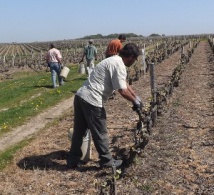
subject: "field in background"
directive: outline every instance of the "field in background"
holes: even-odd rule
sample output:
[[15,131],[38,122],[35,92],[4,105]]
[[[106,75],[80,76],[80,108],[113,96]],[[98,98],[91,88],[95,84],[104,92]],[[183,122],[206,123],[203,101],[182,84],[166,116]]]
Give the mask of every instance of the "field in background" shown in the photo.
[[[149,142],[145,149],[132,162],[129,155],[134,142],[134,134],[138,117],[132,110],[130,105],[117,94],[115,98],[107,102],[106,108],[108,120],[108,128],[110,135],[110,148],[114,156],[125,160],[120,178],[114,181],[114,176],[111,170],[99,170],[96,163],[98,157],[95,148],[92,146],[92,160],[80,170],[67,170],[66,165],[66,157],[70,142],[67,137],[67,131],[72,123],[72,115],[65,116],[59,123],[48,128],[40,134],[31,142],[26,141],[8,151],[9,157],[5,155],[11,162],[0,174],[1,185],[0,190],[4,194],[18,194],[22,193],[33,194],[108,194],[117,183],[117,194],[213,194],[213,115],[213,66],[214,62],[213,53],[214,49],[212,39],[209,46],[206,37],[183,37],[177,38],[173,37],[161,40],[149,41],[151,47],[146,46],[146,56],[145,63],[155,63],[155,69],[159,99],[156,103],[158,111],[157,125],[152,128],[152,133],[149,137]],[[143,55],[140,59],[129,71],[127,80],[133,87],[146,105],[150,101],[151,95],[149,71],[144,70]],[[27,66],[21,67],[11,66],[7,64],[8,72],[15,69],[20,70],[33,69],[42,75],[46,68],[40,64],[33,67]],[[43,88],[39,84],[39,90],[28,96],[27,101],[34,97],[39,100],[40,96],[36,97]],[[2,78],[2,83],[10,81],[16,77],[13,73]],[[56,93],[56,100],[60,94],[57,89],[45,88],[44,93],[52,91]],[[144,39],[137,43],[144,49]],[[81,78],[77,76],[77,80],[83,81],[86,77]],[[17,81],[24,79],[21,75]],[[47,79],[43,85],[47,86]],[[39,78],[36,83],[40,82]]]

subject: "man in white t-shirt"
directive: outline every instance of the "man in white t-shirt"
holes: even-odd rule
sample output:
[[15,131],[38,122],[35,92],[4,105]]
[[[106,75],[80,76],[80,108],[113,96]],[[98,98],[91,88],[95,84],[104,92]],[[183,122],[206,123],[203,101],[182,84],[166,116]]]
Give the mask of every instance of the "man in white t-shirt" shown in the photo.
[[106,114],[104,106],[104,103],[112,93],[114,90],[118,90],[119,93],[127,100],[132,102],[135,109],[142,109],[142,103],[140,99],[126,81],[127,73],[126,68],[132,65],[137,59],[140,53],[139,49],[136,45],[132,43],[127,43],[123,48],[118,55],[113,56],[105,59],[100,62],[94,69],[89,76],[89,78],[77,92],[74,99],[74,128],[71,147],[68,157],[67,162],[67,166],[73,169],[77,167],[82,155],[81,147],[83,139],[86,134],[88,129],[90,130],[94,144],[99,155],[99,164],[101,168],[106,167],[110,167],[114,164],[118,167],[122,164],[122,160],[114,160],[109,150],[109,139],[107,130],[106,119]]

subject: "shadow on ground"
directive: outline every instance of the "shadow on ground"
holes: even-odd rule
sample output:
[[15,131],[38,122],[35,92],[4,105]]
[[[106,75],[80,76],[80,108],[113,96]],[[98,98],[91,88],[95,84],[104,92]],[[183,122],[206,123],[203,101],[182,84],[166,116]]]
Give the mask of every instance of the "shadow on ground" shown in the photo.
[[17,164],[18,167],[25,170],[33,170],[37,169],[42,170],[54,170],[63,171],[67,170],[66,164],[59,163],[63,160],[66,160],[67,156],[67,152],[63,150],[61,150],[59,151],[51,152],[51,153],[44,155],[32,156],[26,157],[20,160]]
[[[31,156],[26,157],[20,160],[17,164],[18,167],[24,170],[36,170],[34,169],[43,170],[48,170],[67,171],[69,169],[66,164],[66,161],[68,154],[69,153],[63,150],[59,150],[59,151],[52,152],[50,153],[45,155]],[[99,170],[99,167],[95,166],[90,166],[84,165],[84,166],[77,168],[77,171],[83,172],[88,171],[95,171]]]

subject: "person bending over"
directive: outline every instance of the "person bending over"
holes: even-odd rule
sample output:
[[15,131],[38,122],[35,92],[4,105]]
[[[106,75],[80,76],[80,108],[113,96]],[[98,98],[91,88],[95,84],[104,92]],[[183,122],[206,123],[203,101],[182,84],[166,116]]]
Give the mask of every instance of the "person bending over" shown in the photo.
[[79,88],[75,95],[74,100],[74,120],[73,135],[70,149],[67,160],[67,166],[72,169],[77,168],[82,156],[81,146],[83,142],[83,139],[86,134],[88,129],[90,130],[95,147],[99,155],[99,164],[101,168],[106,167],[111,167],[113,163],[118,167],[122,164],[122,160],[117,160],[113,159],[109,149],[109,137],[107,129],[106,118],[106,112],[104,107],[104,103],[112,93],[114,90],[118,90],[122,97],[133,103],[134,109],[142,109],[142,103],[140,99],[126,81],[127,74],[126,67],[130,67],[137,59],[140,53],[139,49],[136,45],[132,43],[127,43],[119,53],[120,54],[105,59],[98,63],[90,75],[81,88]]

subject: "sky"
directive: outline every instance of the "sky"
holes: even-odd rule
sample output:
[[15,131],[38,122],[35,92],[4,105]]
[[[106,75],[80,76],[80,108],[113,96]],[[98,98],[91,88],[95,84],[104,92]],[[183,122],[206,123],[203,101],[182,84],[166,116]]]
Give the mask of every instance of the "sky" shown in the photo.
[[148,36],[154,33],[167,36],[174,35],[214,34],[214,0],[0,0],[0,43],[10,43],[15,42],[19,43],[32,42],[36,41],[41,42],[81,38],[85,36],[98,34],[107,35],[115,33],[133,33],[139,35]]

